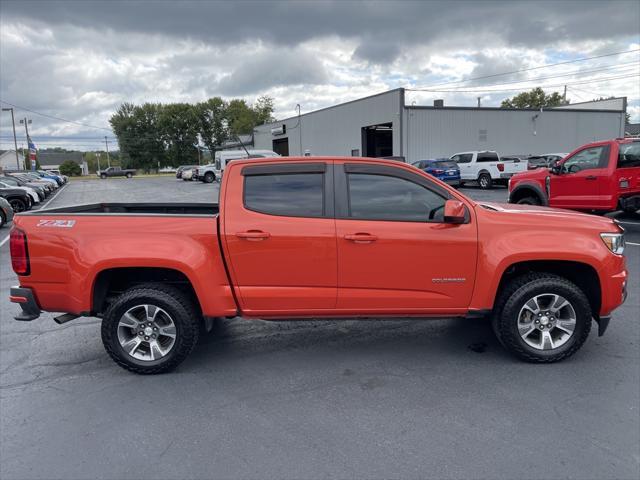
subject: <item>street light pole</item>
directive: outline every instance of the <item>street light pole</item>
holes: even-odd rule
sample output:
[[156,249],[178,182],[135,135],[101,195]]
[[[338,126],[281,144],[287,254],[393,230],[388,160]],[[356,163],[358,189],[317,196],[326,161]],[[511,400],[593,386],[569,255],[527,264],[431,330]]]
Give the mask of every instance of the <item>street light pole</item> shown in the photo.
[[2,111],[9,111],[11,112],[12,124],[13,131],[14,145],[16,160],[17,168],[20,169],[20,165],[17,147],[16,131],[15,128],[14,109],[12,108],[2,108]]
[[[31,150],[29,144],[30,136],[29,138],[28,127],[28,123],[32,123],[32,120],[26,117],[20,121],[21,124],[24,123],[27,142],[27,149],[29,152],[29,156],[30,162],[31,164],[31,156],[30,152]],[[35,170],[35,166],[31,168]],[[26,160],[25,162],[25,169],[26,167]]]
[[105,142],[106,152],[107,156],[108,168],[110,168],[110,157],[109,153],[108,146],[107,136],[105,136]]

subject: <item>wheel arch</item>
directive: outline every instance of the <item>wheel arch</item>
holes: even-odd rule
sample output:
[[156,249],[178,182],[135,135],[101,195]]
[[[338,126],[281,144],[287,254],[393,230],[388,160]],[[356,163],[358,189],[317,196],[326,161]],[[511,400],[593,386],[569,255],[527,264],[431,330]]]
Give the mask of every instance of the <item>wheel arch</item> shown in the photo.
[[586,263],[576,261],[558,260],[534,260],[530,261],[522,261],[511,264],[502,271],[501,277],[494,297],[494,301],[503,290],[506,284],[511,280],[519,276],[529,272],[538,272],[551,273],[567,279],[572,282],[584,292],[589,301],[594,317],[598,318],[602,301],[602,292],[600,279],[597,270],[592,266]]
[[517,203],[519,200],[528,196],[536,196],[540,201],[542,206],[548,206],[548,200],[547,196],[544,192],[541,187],[535,184],[531,183],[523,183],[518,185],[510,192],[509,197],[509,203]]
[[185,292],[192,300],[198,311],[203,312],[192,281],[185,273],[175,268],[157,267],[128,267],[106,268],[97,273],[94,279],[91,297],[91,314],[102,314],[108,306],[110,297],[118,294],[133,286],[140,284],[154,282],[173,285]]

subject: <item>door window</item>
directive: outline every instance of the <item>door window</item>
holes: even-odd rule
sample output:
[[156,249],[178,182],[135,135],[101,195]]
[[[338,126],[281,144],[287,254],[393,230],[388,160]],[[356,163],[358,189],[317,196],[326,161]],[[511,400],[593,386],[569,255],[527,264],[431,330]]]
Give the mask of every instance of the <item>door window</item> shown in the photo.
[[585,149],[577,153],[565,161],[562,166],[562,173],[576,173],[582,171],[606,167],[609,154],[609,150],[608,146],[599,146]]
[[456,155],[451,158],[451,160],[457,163],[471,163],[473,156],[473,154],[468,153],[470,154],[462,154]]
[[445,198],[426,188],[408,180],[391,176],[371,174],[349,173],[348,178],[349,200],[349,216],[354,219],[426,222],[431,221],[442,222],[443,218]]
[[247,209],[266,214],[282,216],[311,217],[322,217],[324,213],[324,173],[296,173],[294,174],[271,174],[246,176],[244,184],[244,204]]
[[640,143],[635,142],[630,144],[623,144],[619,146],[619,152],[617,166],[618,169],[627,168],[640,167]]

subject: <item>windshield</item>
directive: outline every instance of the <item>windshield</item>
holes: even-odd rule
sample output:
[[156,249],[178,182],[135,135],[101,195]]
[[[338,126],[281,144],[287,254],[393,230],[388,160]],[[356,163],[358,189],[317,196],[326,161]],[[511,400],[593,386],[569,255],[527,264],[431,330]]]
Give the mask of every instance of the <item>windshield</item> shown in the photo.
[[450,169],[457,169],[458,167],[456,163],[452,161],[448,160],[445,161],[441,161],[435,162],[434,161],[433,166],[437,168]]

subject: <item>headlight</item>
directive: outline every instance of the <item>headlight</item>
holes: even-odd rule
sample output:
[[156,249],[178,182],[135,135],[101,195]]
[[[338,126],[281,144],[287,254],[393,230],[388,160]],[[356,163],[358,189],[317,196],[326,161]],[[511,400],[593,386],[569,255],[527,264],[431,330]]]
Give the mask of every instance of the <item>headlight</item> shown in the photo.
[[601,233],[600,235],[604,243],[609,249],[609,250],[615,254],[622,255],[624,251],[625,245],[624,233]]

